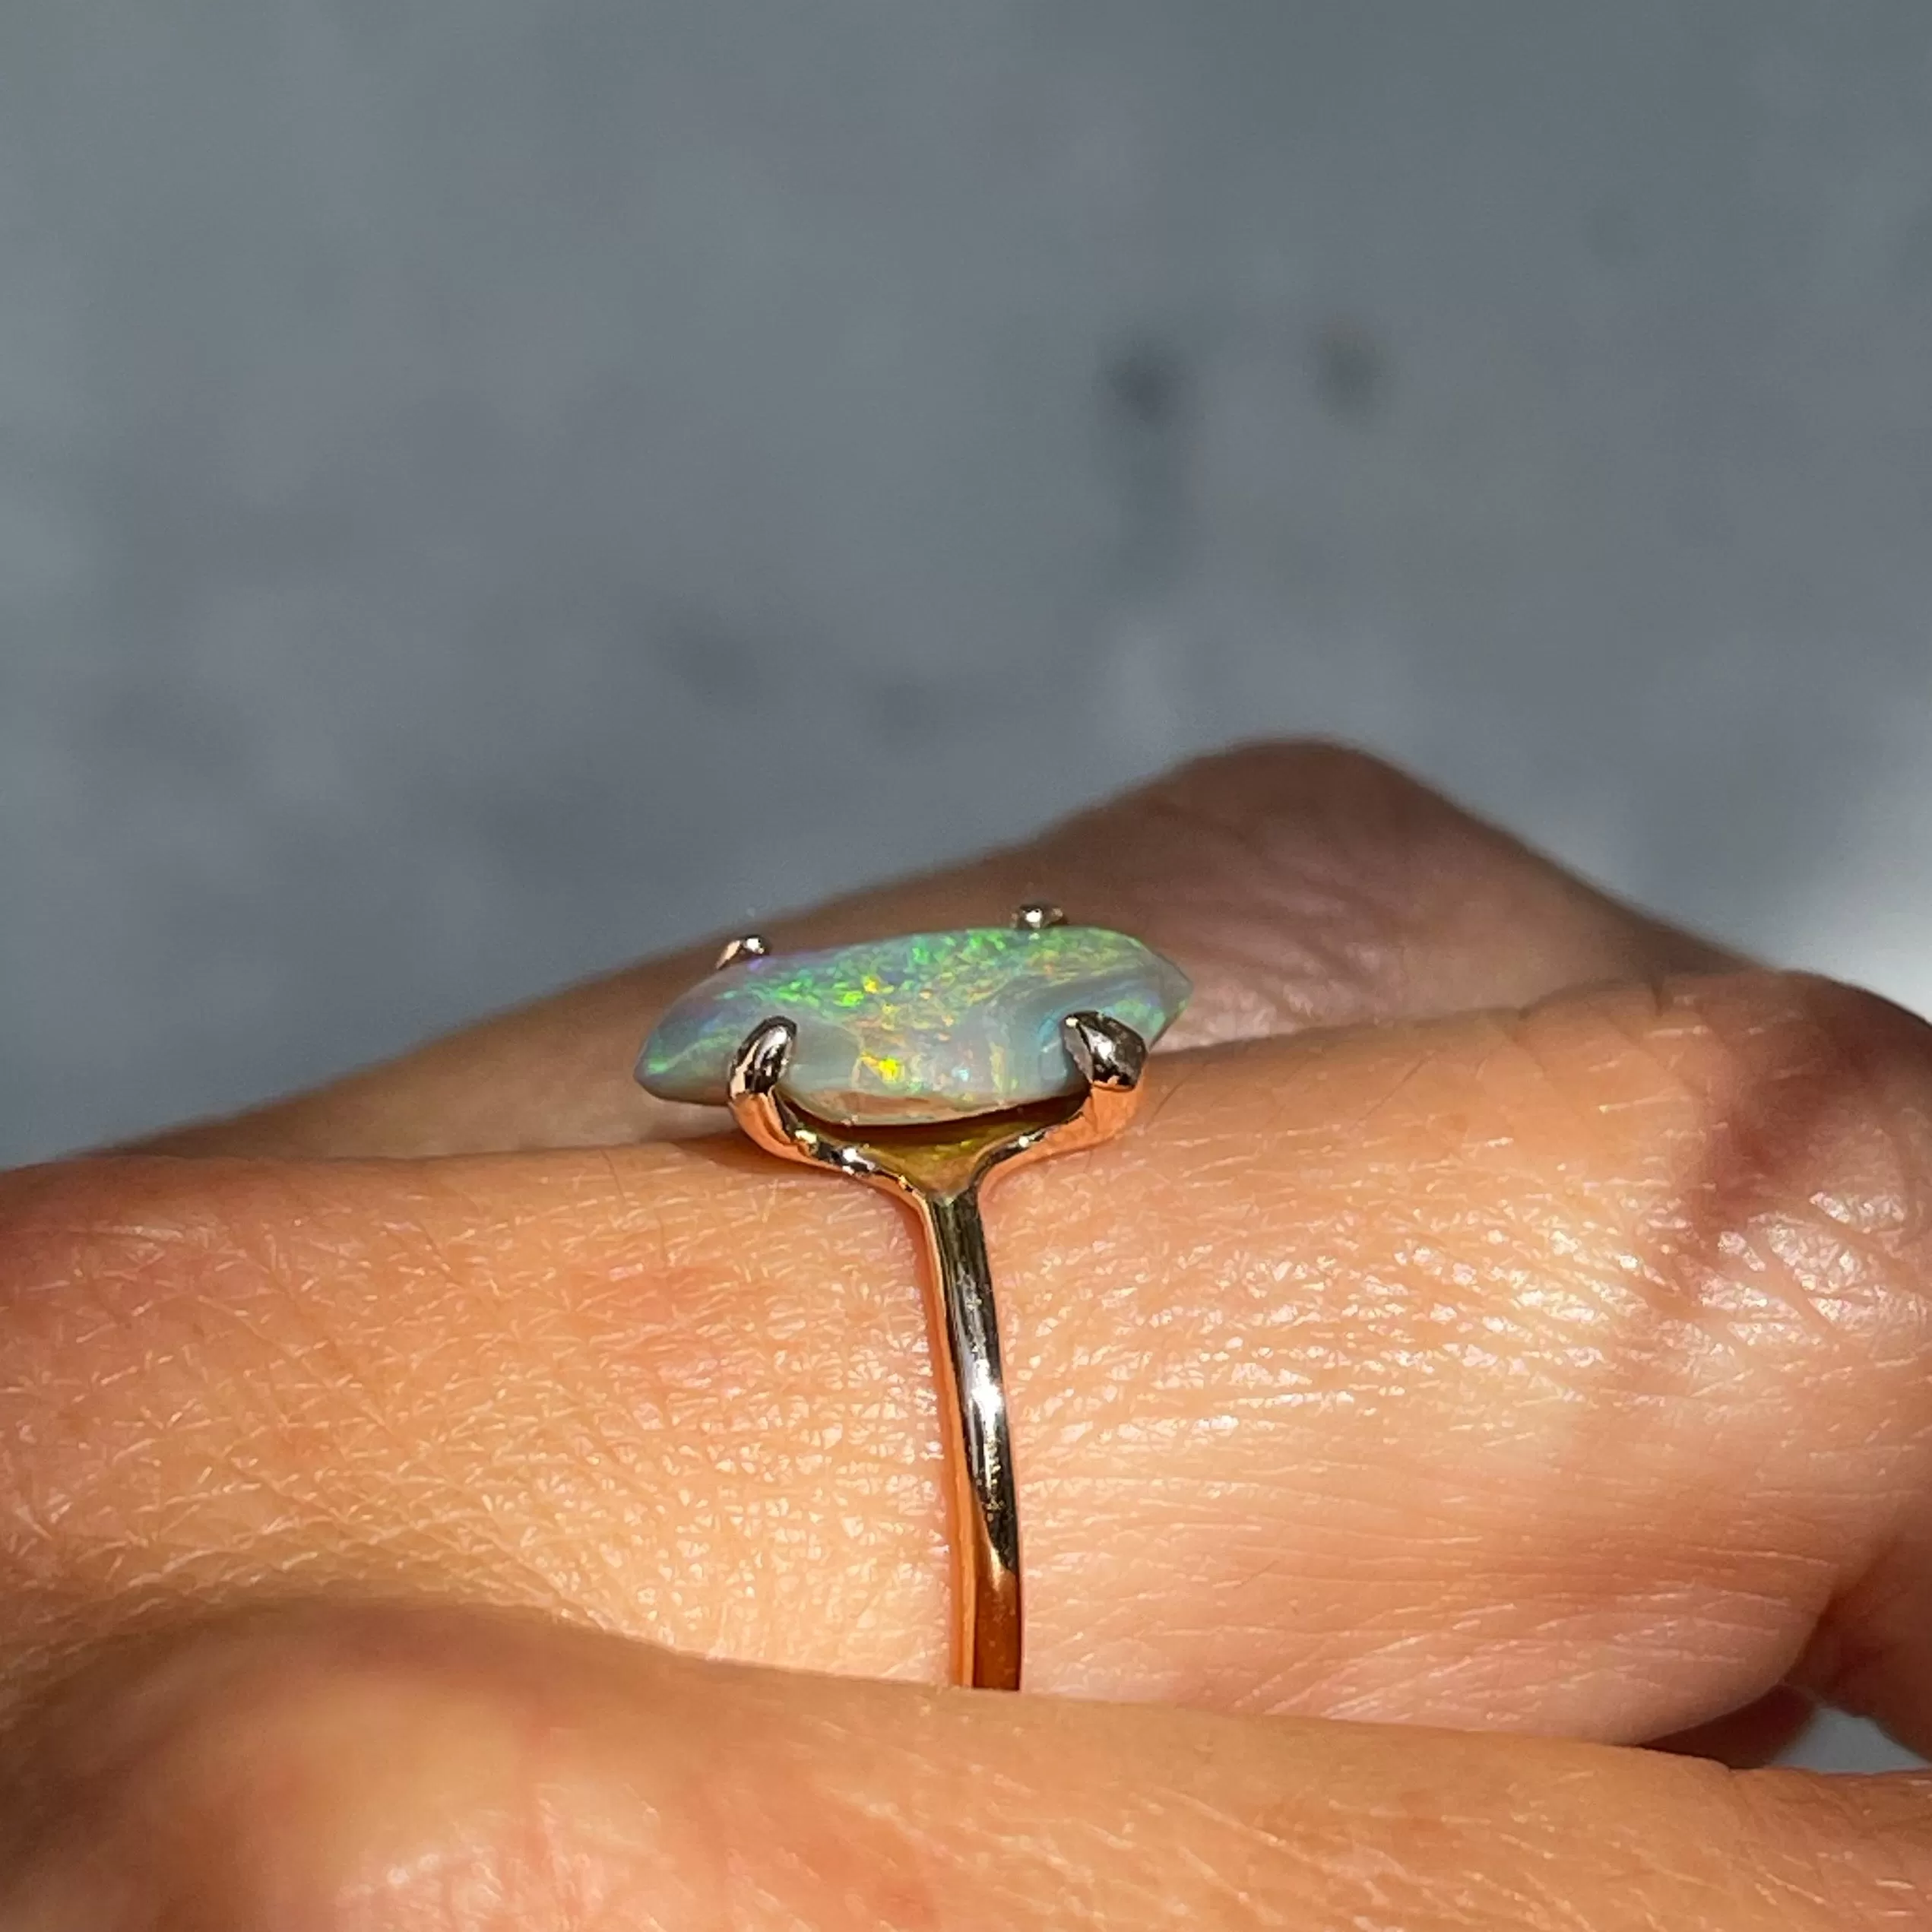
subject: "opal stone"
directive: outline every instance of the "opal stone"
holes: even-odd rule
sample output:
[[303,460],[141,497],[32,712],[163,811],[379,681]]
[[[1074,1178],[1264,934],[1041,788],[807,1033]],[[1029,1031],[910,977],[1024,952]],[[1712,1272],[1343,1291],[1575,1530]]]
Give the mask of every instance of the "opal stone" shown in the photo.
[[1151,1044],[1180,1012],[1192,989],[1178,968],[1131,936],[1099,928],[1059,925],[1038,930],[998,927],[920,933],[828,949],[747,958],[711,974],[669,1007],[645,1044],[636,1077],[650,1092],[670,1100],[723,1104],[730,1062],[743,1040],[765,1019],[784,1016],[798,1028],[784,1089],[808,1112],[843,1123],[933,1123],[1024,1104],[1079,1090],[1080,1078],[1060,1038],[1060,1020],[1072,1011],[1098,1011],[1133,1028]]

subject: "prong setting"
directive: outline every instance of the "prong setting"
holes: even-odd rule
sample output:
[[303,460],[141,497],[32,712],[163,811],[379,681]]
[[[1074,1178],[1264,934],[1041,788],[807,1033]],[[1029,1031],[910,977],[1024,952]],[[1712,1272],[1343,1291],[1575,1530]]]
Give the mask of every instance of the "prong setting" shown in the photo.
[[1020,931],[1037,932],[1066,923],[1066,914],[1057,904],[1043,900],[1024,902],[1015,909],[1012,920],[1013,926]]
[[715,960],[713,971],[721,971],[746,960],[768,957],[770,949],[765,938],[756,933],[749,933],[733,938],[724,945]]
[[1144,1040],[1135,1030],[1105,1015],[1093,1012],[1078,1012],[1066,1015],[1061,1022],[1062,1037],[1071,1059],[1090,1087],[1111,1092],[1130,1091],[1138,1086],[1145,1068],[1148,1051]]
[[729,1100],[734,1106],[746,1101],[762,1099],[773,1094],[781,1082],[796,1044],[797,1028],[790,1018],[775,1017],[761,1024],[742,1043],[730,1067],[728,1084]]

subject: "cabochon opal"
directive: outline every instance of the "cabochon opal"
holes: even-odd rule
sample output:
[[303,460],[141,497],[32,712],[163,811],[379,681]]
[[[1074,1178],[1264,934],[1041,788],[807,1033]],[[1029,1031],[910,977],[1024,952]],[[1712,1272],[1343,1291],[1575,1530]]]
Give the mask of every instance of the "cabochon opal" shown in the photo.
[[1097,1011],[1135,1028],[1151,1045],[1181,1012],[1192,989],[1179,968],[1131,936],[1100,928],[1062,926],[1039,930],[993,927],[914,934],[835,949],[744,959],[687,990],[664,1014],[645,1044],[636,1077],[649,1091],[667,1100],[724,1104],[730,1061],[744,1038],[767,1018],[787,1017],[798,1029],[784,1088],[804,1109],[842,1123],[932,1123],[1017,1106],[1077,1091],[1081,1082],[1059,1034],[1062,1018],[1075,1011]]

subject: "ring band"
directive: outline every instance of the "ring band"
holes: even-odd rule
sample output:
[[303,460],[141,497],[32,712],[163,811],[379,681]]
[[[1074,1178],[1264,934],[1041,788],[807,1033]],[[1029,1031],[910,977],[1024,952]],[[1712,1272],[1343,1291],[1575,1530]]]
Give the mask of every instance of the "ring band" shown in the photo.
[[961,1196],[915,1196],[927,1257],[927,1321],[946,1458],[955,1573],[952,1585],[953,1680],[972,1687],[1016,1690],[1020,1682],[1023,1626],[1018,1507],[997,1313],[976,1188]]
[[[1022,907],[1012,928],[921,936],[825,954],[775,956],[752,934],[730,942],[713,977],[674,1003],[646,1044],[638,1077],[666,1098],[722,1099],[750,1140],[778,1158],[818,1167],[899,1196],[915,1209],[923,1240],[926,1321],[936,1386],[953,1559],[952,1680],[964,1687],[1015,1690],[1021,1683],[1024,1631],[1018,1512],[998,1316],[980,1204],[988,1182],[1035,1159],[1094,1146],[1124,1129],[1138,1107],[1147,1048],[1184,1003],[1188,988],[1177,968],[1123,936],[1064,926],[1054,908]],[[967,1004],[949,1004],[944,981],[961,957],[972,961]],[[1012,936],[1057,930],[1076,942],[1031,953]],[[855,1053],[848,1034],[883,1010],[885,1053],[874,1031]],[[939,960],[937,972],[923,979],[894,962]],[[742,1034],[735,1031],[746,1010],[772,1008]],[[722,1094],[717,1093],[717,1062],[726,1053]],[[740,979],[724,989],[714,983],[735,969]],[[980,1109],[988,1094],[1015,1104]],[[1096,990],[1110,998],[1067,1006]]]

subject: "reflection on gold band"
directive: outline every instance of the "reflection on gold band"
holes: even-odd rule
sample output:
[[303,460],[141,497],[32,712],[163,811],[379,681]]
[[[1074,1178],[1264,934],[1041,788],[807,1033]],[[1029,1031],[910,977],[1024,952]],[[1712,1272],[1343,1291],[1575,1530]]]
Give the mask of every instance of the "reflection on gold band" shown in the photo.
[[877,1128],[866,1134],[805,1114],[780,1089],[797,1029],[785,1018],[767,1020],[743,1040],[731,1066],[728,1101],[738,1124],[757,1145],[784,1158],[826,1168],[901,1196],[918,1213],[926,1254],[926,1313],[937,1386],[954,1563],[952,1679],[961,1686],[1017,1690],[1022,1668],[1023,1620],[1017,1498],[996,1310],[980,1213],[981,1191],[993,1177],[1049,1154],[1089,1148],[1120,1132],[1138,1107],[1146,1046],[1133,1029],[1097,1012],[1069,1015],[1063,1034],[1085,1089],[1073,1098],[938,1126]]

